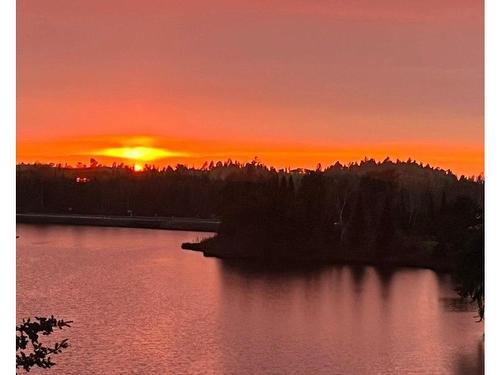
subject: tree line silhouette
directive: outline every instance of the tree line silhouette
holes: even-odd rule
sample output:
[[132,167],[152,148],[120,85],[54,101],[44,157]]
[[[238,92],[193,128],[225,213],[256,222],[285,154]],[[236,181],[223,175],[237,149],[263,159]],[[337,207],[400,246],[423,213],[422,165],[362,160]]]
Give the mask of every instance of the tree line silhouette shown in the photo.
[[483,216],[484,183],[482,177],[457,177],[450,171],[423,165],[412,160],[376,162],[373,158],[345,165],[339,163],[323,168],[319,165],[315,170],[293,169],[276,169],[264,165],[256,159],[246,164],[231,161],[206,163],[202,168],[190,168],[183,165],[161,168],[146,166],[140,174],[125,165],[101,166],[94,159],[88,167],[70,168],[59,165],[21,164],[17,166],[17,211],[21,213],[62,213],[219,218],[222,222],[217,236],[203,243],[203,250],[209,255],[244,257],[329,259],[333,258],[350,261],[380,261],[450,268],[451,257],[466,240],[470,228],[481,224]]

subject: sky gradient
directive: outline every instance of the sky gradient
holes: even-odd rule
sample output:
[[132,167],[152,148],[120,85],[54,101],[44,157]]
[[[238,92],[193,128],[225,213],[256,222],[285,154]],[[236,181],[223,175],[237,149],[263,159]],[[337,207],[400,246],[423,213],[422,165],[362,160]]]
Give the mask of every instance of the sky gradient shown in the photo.
[[[159,165],[182,163],[199,166],[206,160],[235,159],[246,161],[257,155],[262,162],[280,167],[306,167],[359,160],[363,157],[413,159],[469,175],[482,173],[483,166],[483,2],[476,0],[411,1],[407,0],[330,0],[247,1],[71,0],[17,0],[17,162],[87,162],[91,156],[104,163],[116,161],[148,162]],[[159,150],[153,161],[127,159],[137,147]]]

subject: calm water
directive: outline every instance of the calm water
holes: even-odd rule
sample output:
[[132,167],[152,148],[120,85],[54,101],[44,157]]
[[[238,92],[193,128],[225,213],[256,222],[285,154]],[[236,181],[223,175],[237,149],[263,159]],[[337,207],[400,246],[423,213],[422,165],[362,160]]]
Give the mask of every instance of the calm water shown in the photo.
[[401,269],[390,272],[368,267],[333,266],[302,269],[279,269],[229,263],[180,249],[180,243],[207,236],[201,233],[117,228],[18,225],[17,254],[17,318],[51,314],[76,321],[72,328],[57,333],[57,338],[70,338],[71,347],[56,359],[57,367],[34,373],[67,374],[475,374],[482,373],[483,348],[482,343],[483,325],[474,322],[474,312],[456,298],[450,278],[427,270]]

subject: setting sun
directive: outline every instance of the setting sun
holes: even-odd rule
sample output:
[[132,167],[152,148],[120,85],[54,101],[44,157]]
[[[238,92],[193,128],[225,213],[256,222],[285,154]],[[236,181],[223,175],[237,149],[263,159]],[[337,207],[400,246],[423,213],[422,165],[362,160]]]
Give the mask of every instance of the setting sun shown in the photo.
[[139,172],[143,171],[143,168],[145,168],[141,165],[136,163],[135,165],[134,163],[134,170],[135,172]]
[[134,160],[147,161],[151,161],[165,158],[183,156],[187,156],[187,154],[182,152],[177,152],[159,148],[149,147],[139,146],[141,147],[131,147],[109,148],[95,151],[94,154],[98,155],[128,159]]

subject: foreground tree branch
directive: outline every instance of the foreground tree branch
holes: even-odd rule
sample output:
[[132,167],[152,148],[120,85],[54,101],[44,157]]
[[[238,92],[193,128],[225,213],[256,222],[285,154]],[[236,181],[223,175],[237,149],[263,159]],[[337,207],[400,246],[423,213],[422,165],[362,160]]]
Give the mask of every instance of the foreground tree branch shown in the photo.
[[56,364],[51,360],[51,355],[60,354],[65,349],[69,347],[68,339],[57,342],[52,346],[46,346],[38,340],[40,335],[46,336],[52,334],[56,328],[61,329],[65,327],[70,327],[71,321],[58,320],[52,316],[50,318],[44,317],[35,317],[35,322],[30,319],[23,319],[22,323],[16,326],[16,369],[23,369],[28,373],[32,367],[50,368]]

